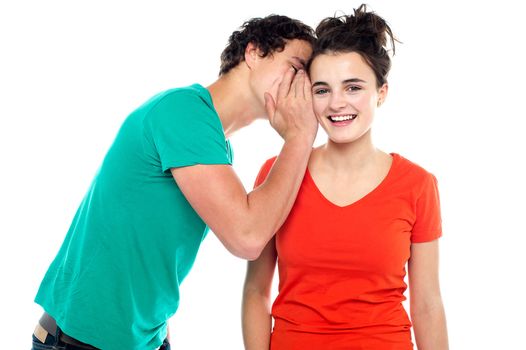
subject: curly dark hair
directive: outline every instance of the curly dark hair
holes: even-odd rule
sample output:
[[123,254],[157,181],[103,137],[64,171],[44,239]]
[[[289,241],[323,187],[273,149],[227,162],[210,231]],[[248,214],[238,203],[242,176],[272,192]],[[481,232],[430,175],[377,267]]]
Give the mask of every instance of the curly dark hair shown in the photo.
[[221,55],[221,63],[219,75],[224,75],[244,60],[245,49],[249,43],[253,43],[261,52],[261,57],[265,57],[274,52],[279,52],[283,50],[287,40],[299,39],[309,42],[312,46],[315,41],[313,29],[307,25],[297,20],[284,16],[273,14],[263,18],[253,18],[245,22],[237,31],[233,32],[226,47]]
[[395,41],[399,42],[393,35],[391,29],[385,20],[373,12],[368,12],[365,3],[354,9],[354,15],[348,15],[329,17],[322,20],[316,28],[316,32],[317,40],[313,48],[313,52],[308,64],[308,70],[316,56],[321,54],[345,52],[355,52],[360,54],[375,73],[378,88],[387,82],[387,78],[391,65],[391,59],[386,45],[389,37],[393,55],[395,52]]

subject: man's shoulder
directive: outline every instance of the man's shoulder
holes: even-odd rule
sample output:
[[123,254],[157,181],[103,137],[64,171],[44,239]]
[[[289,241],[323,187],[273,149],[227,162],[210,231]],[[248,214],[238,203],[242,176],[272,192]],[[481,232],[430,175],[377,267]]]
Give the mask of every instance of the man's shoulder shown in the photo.
[[211,99],[207,89],[202,86],[198,84],[194,84],[188,86],[173,88],[165,90],[153,96],[147,103],[153,105],[160,103],[170,104],[174,103],[179,104],[183,106],[187,105],[190,106],[195,104],[198,105],[203,105],[201,104],[210,105],[211,103]]
[[211,97],[207,89],[198,84],[194,84],[188,86],[169,89],[156,94],[143,104],[138,110],[142,110],[147,120],[155,121],[159,119],[163,120],[166,118],[186,119],[191,115],[195,117],[200,116],[205,119],[217,119],[217,113],[213,105]]

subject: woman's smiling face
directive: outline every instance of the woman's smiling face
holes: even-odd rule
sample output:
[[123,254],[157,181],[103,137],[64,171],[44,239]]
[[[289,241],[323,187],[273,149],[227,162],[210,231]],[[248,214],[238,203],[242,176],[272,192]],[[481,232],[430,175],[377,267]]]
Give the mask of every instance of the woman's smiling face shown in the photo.
[[377,106],[385,99],[387,92],[387,83],[378,88],[374,72],[359,53],[352,52],[344,53],[329,53],[316,56],[310,66],[310,77],[312,82],[313,104],[314,110],[320,124],[327,133],[330,140],[336,143],[349,143],[357,140],[370,130]]

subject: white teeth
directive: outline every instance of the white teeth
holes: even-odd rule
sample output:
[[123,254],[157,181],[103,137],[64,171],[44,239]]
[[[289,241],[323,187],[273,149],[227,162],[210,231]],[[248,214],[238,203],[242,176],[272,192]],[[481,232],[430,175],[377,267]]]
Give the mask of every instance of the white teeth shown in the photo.
[[329,116],[329,119],[334,122],[339,122],[344,121],[351,120],[355,119],[357,115],[344,115],[342,116]]

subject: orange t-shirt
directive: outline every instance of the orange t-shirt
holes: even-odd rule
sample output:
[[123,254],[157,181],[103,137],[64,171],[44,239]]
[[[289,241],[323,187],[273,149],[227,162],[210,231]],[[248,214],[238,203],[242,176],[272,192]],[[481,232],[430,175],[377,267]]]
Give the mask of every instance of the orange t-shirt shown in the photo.
[[[372,191],[361,199],[347,206],[341,207],[330,202],[319,190],[307,170],[294,205],[287,219],[276,235],[276,247],[278,255],[279,293],[272,306],[272,315],[275,321],[271,341],[271,350],[348,349],[404,350],[413,348],[410,329],[411,323],[402,303],[407,286],[404,281],[406,264],[410,256],[410,243],[431,241],[441,236],[441,222],[439,198],[435,177],[422,168],[397,154],[392,154],[393,162],[385,179]],[[257,186],[264,181],[274,162],[273,157],[263,165],[256,181]]]

